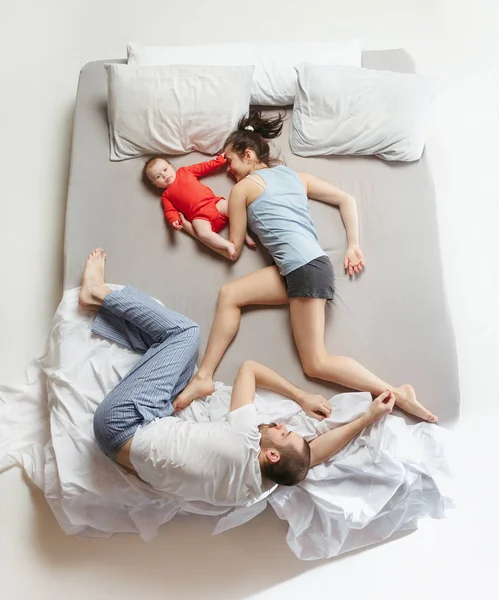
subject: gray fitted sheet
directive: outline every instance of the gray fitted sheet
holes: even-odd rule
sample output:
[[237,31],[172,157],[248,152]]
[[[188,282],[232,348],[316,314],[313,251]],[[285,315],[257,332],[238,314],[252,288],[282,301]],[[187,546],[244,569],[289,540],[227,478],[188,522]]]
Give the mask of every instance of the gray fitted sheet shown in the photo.
[[[458,418],[460,398],[455,342],[444,291],[436,217],[435,194],[426,156],[413,164],[390,164],[371,157],[333,157],[299,158],[289,152],[289,118],[276,146],[288,166],[326,179],[356,196],[360,215],[361,243],[367,267],[360,278],[351,282],[342,269],[346,238],[338,209],[311,200],[311,209],[321,243],[333,262],[336,278],[336,298],[327,308],[326,344],[331,353],[352,356],[391,384],[412,382],[421,400],[447,424]],[[182,232],[174,232],[165,225],[159,198],[144,188],[140,178],[144,159],[110,163],[106,106],[105,61],[88,63],[80,73],[76,106],[65,231],[64,289],[78,286],[86,256],[97,245],[108,251],[107,282],[131,284],[162,300],[166,305],[195,319],[202,327],[202,352],[206,344],[220,286],[272,262],[261,247],[255,253],[245,248],[237,263],[229,263]],[[239,332],[216,373],[217,379],[231,384],[242,359],[260,360],[299,385],[329,396],[342,389],[332,384],[308,380],[302,373],[290,330],[287,307],[245,309]],[[403,50],[364,52],[363,63],[365,67],[409,72],[414,70],[411,58]],[[218,194],[228,196],[233,181],[223,172],[205,180]],[[205,156],[193,154],[171,160],[175,166],[207,160]]]

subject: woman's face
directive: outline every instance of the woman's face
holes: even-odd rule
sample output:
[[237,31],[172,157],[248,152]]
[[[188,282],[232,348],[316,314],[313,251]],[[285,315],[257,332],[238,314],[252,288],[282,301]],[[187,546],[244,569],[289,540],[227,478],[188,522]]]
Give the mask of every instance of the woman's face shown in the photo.
[[251,173],[254,169],[255,160],[251,160],[256,158],[254,151],[247,149],[243,157],[241,157],[229,146],[224,153],[227,163],[227,172],[233,175],[238,182]]

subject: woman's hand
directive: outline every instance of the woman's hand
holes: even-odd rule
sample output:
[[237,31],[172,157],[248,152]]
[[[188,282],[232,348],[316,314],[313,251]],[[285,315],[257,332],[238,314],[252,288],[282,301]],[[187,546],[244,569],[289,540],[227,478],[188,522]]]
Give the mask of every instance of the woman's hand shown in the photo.
[[305,413],[309,416],[318,420],[322,420],[330,416],[331,412],[331,407],[328,401],[323,396],[316,394],[307,393],[301,400],[300,404]]
[[359,246],[350,246],[347,250],[344,261],[344,268],[350,276],[361,274],[360,273],[365,265],[362,253]]
[[181,221],[181,224],[180,229],[184,229],[187,233],[194,237],[197,237],[192,224],[190,221],[188,221],[182,213],[179,213]]

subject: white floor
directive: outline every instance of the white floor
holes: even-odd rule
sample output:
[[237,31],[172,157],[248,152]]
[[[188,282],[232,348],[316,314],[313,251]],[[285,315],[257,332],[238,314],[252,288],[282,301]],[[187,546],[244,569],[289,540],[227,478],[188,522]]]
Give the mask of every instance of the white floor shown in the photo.
[[42,350],[50,319],[60,298],[63,228],[73,109],[79,70],[87,61],[124,56],[125,42],[168,43],[323,39],[362,37],[367,49],[403,47],[415,57],[419,72],[438,76],[441,84],[428,146],[438,197],[439,220],[449,302],[457,335],[463,400],[462,423],[456,438],[456,469],[461,486],[461,507],[448,522],[424,522],[418,532],[372,549],[323,563],[300,563],[285,545],[286,527],[269,512],[238,530],[210,539],[208,525],[200,520],[178,520],[163,527],[161,534],[148,546],[132,536],[82,543],[63,535],[39,491],[26,483],[17,469],[0,475],[0,596],[14,600],[21,599],[163,598],[209,599],[292,598],[312,594],[323,597],[368,598],[499,598],[499,587],[492,574],[497,564],[497,499],[499,472],[494,444],[495,420],[499,415],[499,374],[497,344],[499,337],[499,177],[499,46],[493,0],[307,0],[232,2],[189,0],[176,3],[166,0],[49,0],[2,3],[0,42],[2,48],[0,129],[1,133],[0,274],[4,292],[0,295],[0,382],[20,385],[27,362]]

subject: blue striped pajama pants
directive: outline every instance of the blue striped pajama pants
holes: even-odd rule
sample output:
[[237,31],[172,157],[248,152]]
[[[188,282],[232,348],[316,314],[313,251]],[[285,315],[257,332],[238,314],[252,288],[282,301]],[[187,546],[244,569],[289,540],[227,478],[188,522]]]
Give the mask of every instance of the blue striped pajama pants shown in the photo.
[[150,297],[128,285],[120,291],[113,291],[106,296],[94,322],[92,333],[142,354],[138,362],[122,380],[105,398],[95,412],[93,425],[96,441],[103,452],[113,459],[121,446],[134,435],[139,426],[156,418],[169,416],[174,412],[172,403],[189,381],[193,373],[199,346],[199,326],[187,317],[166,308]]

